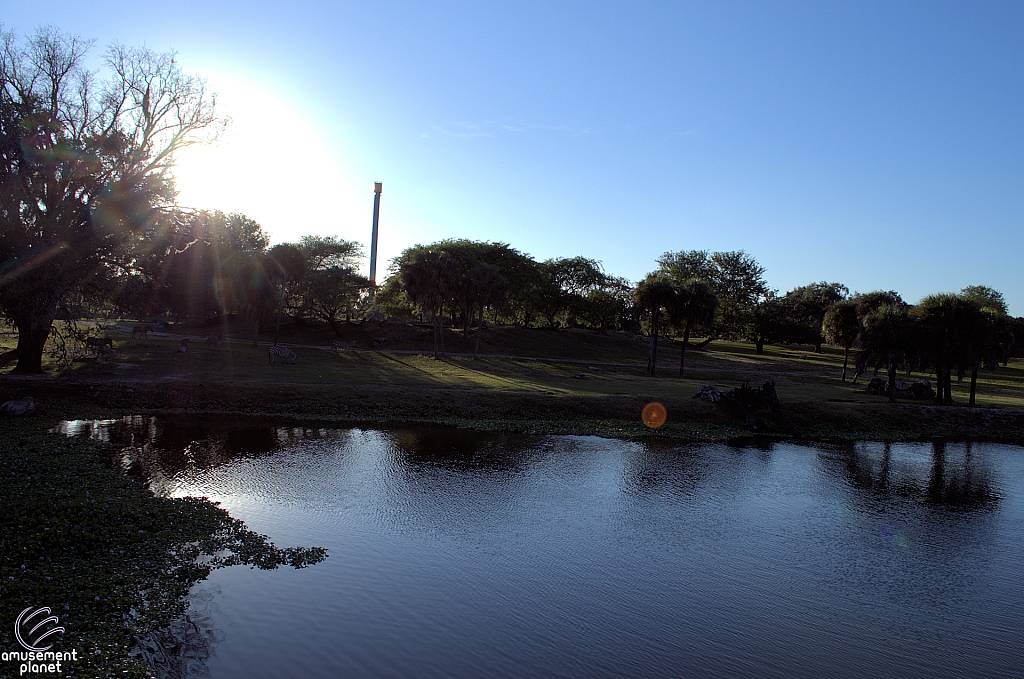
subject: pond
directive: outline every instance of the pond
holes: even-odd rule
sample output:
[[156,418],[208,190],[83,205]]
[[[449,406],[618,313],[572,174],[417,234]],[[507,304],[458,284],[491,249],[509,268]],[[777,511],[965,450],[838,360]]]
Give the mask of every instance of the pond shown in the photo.
[[218,679],[302,677],[911,677],[1018,676],[1024,661],[1024,449],[993,444],[941,443],[740,446],[628,442],[585,437],[502,435],[441,428],[317,429],[135,417],[121,420],[64,423],[63,432],[113,441],[124,448],[116,462],[163,494],[208,496],[281,546],[318,545],[329,548],[330,558],[310,569],[266,571],[237,567],[219,570],[193,590],[187,648],[177,666]]

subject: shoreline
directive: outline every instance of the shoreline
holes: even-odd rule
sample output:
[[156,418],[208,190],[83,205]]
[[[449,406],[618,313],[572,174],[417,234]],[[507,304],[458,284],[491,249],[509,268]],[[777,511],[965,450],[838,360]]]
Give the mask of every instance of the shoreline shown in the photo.
[[[0,400],[28,395],[37,399],[43,417],[66,419],[104,419],[134,415],[190,415],[209,418],[253,418],[328,427],[422,425],[432,424],[479,430],[539,434],[592,435],[629,440],[654,439],[688,442],[728,442],[753,438],[828,443],[861,440],[893,441],[966,440],[1024,445],[1024,410],[961,406],[935,406],[903,401],[894,404],[833,401],[783,401],[780,409],[795,426],[797,433],[747,426],[737,411],[727,405],[654,395],[594,395],[392,385],[321,386],[304,384],[278,384],[272,389],[233,382],[94,380],[5,376],[0,379]],[[668,422],[658,430],[647,429],[640,420],[641,409],[651,401],[661,401],[668,409]]]
[[[806,444],[875,440],[889,441],[972,440],[1024,445],[1024,411],[988,408],[820,402],[783,403],[782,408],[803,431],[801,437],[751,430],[731,408],[691,399],[664,399],[670,421],[658,431],[644,428],[638,413],[650,399],[644,396],[591,396],[398,386],[320,387],[290,384],[270,390],[235,383],[149,382],[0,377],[0,400],[30,395],[38,400],[42,411],[34,417],[0,417],[0,598],[7,617],[28,605],[51,605],[70,630],[59,647],[80,650],[84,659],[74,666],[75,677],[156,676],[134,651],[139,640],[181,614],[190,586],[206,578],[211,567],[242,564],[264,568],[312,565],[328,556],[317,548],[278,548],[215,505],[199,498],[162,498],[110,467],[112,444],[67,437],[50,431],[63,419],[112,419],[129,415],[151,415],[319,427],[391,427],[433,425],[536,435],[592,435],[625,440],[753,445],[784,441]],[[200,555],[222,553],[225,548],[234,552],[224,563],[196,562]],[[15,648],[8,634],[0,634],[1,651]],[[132,611],[146,610],[143,618],[131,618]]]

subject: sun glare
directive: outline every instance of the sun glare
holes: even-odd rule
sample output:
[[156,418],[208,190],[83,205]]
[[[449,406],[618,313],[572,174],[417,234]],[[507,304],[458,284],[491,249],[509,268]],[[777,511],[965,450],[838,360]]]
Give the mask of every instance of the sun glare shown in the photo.
[[318,129],[297,110],[272,93],[249,84],[233,82],[228,86],[218,82],[219,107],[231,120],[221,138],[212,144],[188,147],[178,155],[175,172],[179,204],[186,207],[241,212],[258,221],[275,242],[295,240],[305,234],[330,234],[364,241],[365,206],[359,212],[352,181],[341,169],[341,159],[331,152],[325,142],[326,132]]

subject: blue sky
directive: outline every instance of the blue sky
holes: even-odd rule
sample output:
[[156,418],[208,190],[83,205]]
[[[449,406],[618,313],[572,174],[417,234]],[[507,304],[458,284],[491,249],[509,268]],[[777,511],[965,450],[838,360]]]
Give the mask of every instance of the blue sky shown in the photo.
[[24,33],[45,22],[96,40],[177,50],[185,69],[206,76],[233,122],[221,145],[182,158],[182,201],[200,207],[240,210],[259,220],[277,242],[309,233],[335,234],[368,243],[374,180],[383,181],[380,255],[385,261],[412,243],[455,237],[504,241],[540,259],[581,254],[602,261],[608,272],[635,280],[649,272],[662,251],[686,249],[745,249],[766,266],[769,285],[782,291],[817,280],[840,281],[854,290],[895,289],[912,302],[927,294],[984,283],[1004,292],[1015,315],[1024,313],[1024,17],[1022,3],[527,3],[232,3],[8,2],[2,13],[5,26]]

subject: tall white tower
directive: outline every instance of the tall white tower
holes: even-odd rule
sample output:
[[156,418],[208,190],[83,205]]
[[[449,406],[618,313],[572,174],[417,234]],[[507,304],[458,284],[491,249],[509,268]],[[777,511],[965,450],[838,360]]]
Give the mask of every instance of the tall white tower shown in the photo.
[[374,182],[374,202],[371,243],[370,264],[370,280],[372,285],[375,285],[378,235],[379,209],[382,190],[382,182]]

